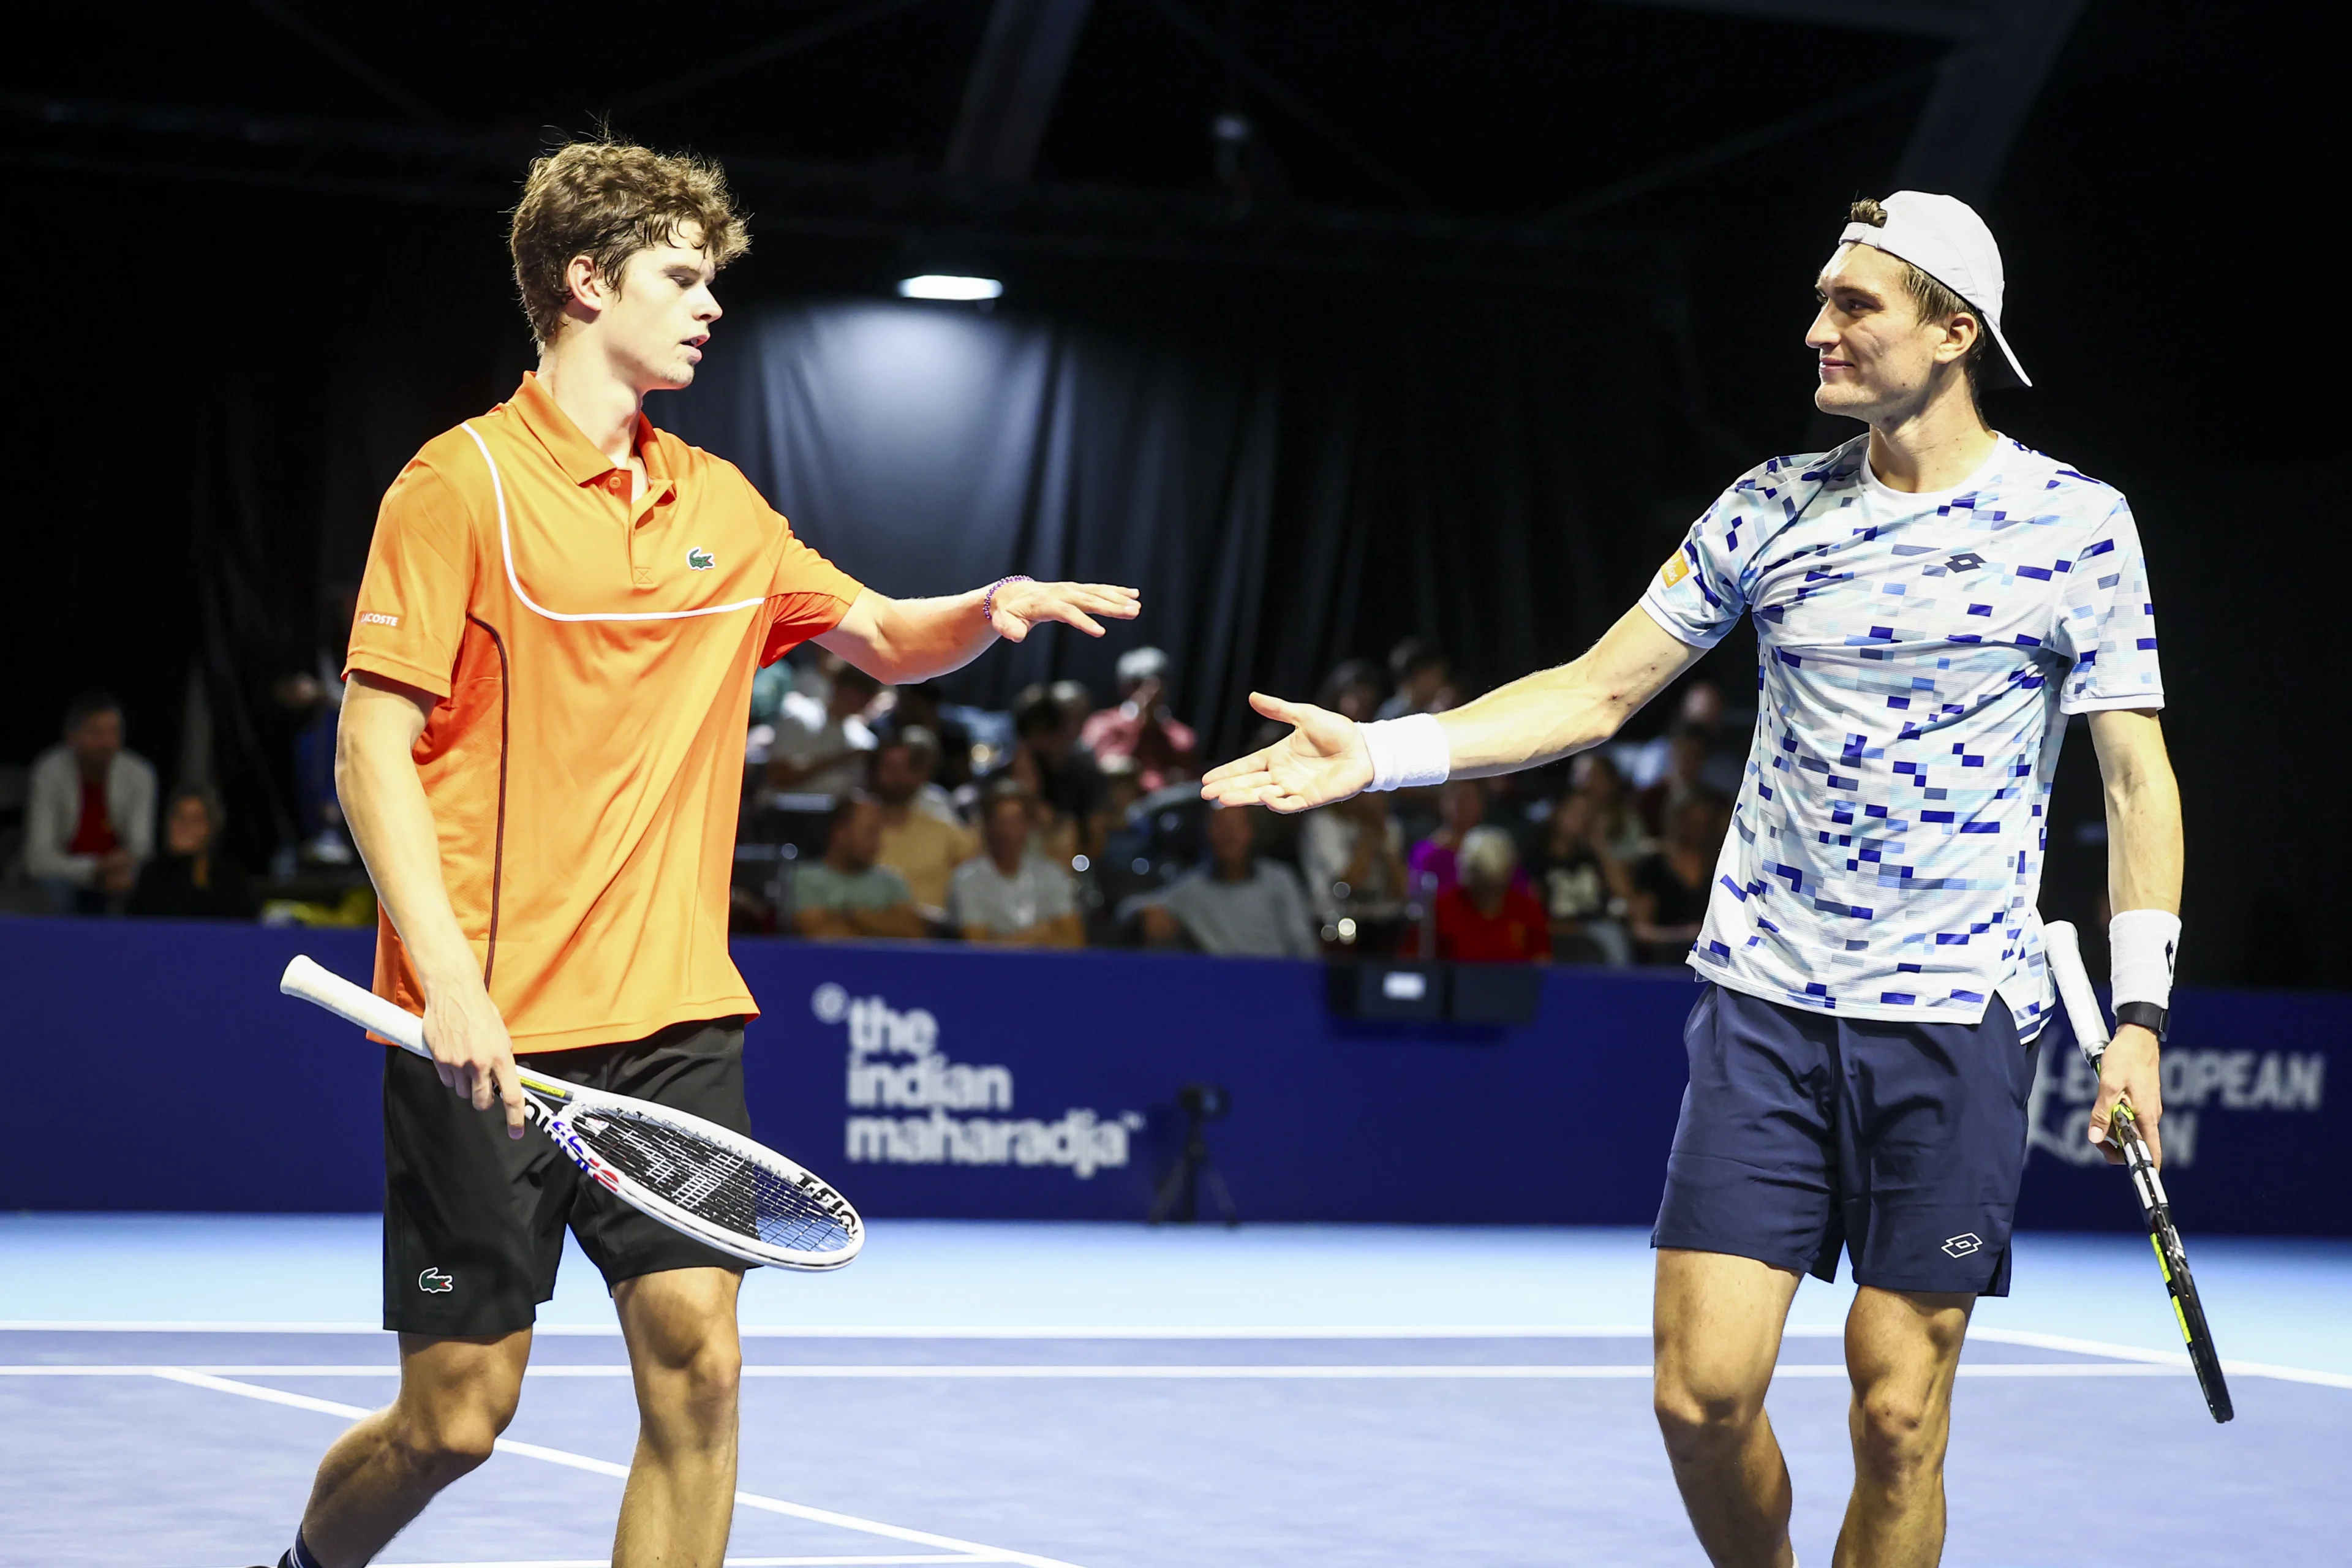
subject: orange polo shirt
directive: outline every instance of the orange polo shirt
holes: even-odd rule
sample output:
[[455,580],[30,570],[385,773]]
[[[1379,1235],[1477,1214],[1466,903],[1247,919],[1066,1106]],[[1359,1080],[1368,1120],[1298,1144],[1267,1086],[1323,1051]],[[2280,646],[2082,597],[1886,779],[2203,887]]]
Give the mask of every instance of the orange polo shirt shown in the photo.
[[[383,503],[357,606],[347,666],[439,697],[414,753],[438,831],[442,868],[453,905],[519,1050],[550,1050],[637,1039],[671,1024],[758,1011],[728,952],[727,926],[750,687],[756,668],[839,623],[861,586],[797,539],[736,467],[638,421],[648,489],[633,503],[630,473],[601,454],[531,374],[507,403],[429,441],[395,480]],[[389,918],[380,921],[375,991],[418,1012],[423,995]]]

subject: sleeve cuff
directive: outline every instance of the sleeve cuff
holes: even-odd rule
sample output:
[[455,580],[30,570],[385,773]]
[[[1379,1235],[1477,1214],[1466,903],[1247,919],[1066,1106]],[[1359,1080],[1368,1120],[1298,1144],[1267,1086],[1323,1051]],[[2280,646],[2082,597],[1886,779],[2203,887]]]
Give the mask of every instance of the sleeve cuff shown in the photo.
[[1650,594],[1645,593],[1637,603],[1642,609],[1666,634],[1687,646],[1705,650],[1713,648],[1729,633],[1730,624],[1702,634],[1680,623],[1667,609],[1654,602]]
[[422,667],[371,650],[354,650],[348,656],[343,673],[346,679],[354,672],[362,671],[424,690],[439,699],[446,700],[452,689],[447,671],[430,671]]

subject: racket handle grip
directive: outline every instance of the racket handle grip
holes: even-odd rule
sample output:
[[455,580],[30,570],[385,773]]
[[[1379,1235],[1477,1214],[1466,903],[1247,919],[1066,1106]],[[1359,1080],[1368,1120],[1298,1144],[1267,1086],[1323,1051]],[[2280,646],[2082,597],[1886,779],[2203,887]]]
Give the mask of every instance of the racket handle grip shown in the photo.
[[425,1044],[422,1019],[386,999],[324,968],[307,956],[299,955],[290,961],[281,978],[279,988],[282,993],[314,1004],[417,1055],[430,1055]]
[[2094,991],[2084,962],[2075,928],[2070,922],[2057,921],[2044,925],[2045,954],[2081,1053],[2095,1068],[2101,1062],[2111,1035]]

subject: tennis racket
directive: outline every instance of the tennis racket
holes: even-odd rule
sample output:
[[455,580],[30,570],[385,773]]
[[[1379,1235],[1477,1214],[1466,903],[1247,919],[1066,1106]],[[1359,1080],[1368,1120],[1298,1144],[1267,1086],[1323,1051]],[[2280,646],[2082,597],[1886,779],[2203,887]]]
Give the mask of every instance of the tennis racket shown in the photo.
[[[518,1065],[527,1119],[591,1178],[632,1206],[675,1229],[747,1263],[804,1270],[838,1268],[856,1257],[864,1239],[863,1221],[846,1199],[823,1180],[754,1141],[703,1119],[655,1103],[544,1077]],[[278,987],[429,1059],[420,1017],[299,955],[289,963]]]
[[[2108,1146],[2120,1153],[2135,1184],[2151,1239],[2192,1364],[2212,1417],[2218,1424],[2232,1420],[2234,1410],[2221,1366],[2160,1178],[2128,1102],[2118,1102],[2111,1117]],[[2095,1073],[2111,1038],[2105,1016],[2091,986],[2073,925],[2053,921],[2043,928],[2047,956],[2080,1050]]]

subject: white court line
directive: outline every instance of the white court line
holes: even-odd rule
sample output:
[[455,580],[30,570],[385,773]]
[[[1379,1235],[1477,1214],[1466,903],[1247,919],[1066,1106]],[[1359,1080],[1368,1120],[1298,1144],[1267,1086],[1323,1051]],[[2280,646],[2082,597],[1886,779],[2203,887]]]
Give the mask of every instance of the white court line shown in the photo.
[[[1011,1341],[1432,1340],[1649,1338],[1650,1325],[1452,1325],[1229,1326],[838,1325],[740,1324],[741,1338],[887,1340],[1007,1340]],[[380,1325],[362,1321],[236,1322],[52,1320],[0,1321],[0,1331],[383,1335]],[[532,1331],[540,1337],[620,1338],[618,1324],[539,1324]],[[1790,1329],[1791,1335],[1836,1334],[1842,1329]]]
[[[744,1557],[730,1556],[724,1559],[724,1568],[869,1568],[874,1565],[940,1564],[944,1563],[1000,1563],[1010,1560],[1001,1557],[926,1554],[809,1555]],[[376,1568],[610,1568],[610,1558],[547,1560],[471,1563],[378,1564]]]
[[[1654,1370],[1649,1363],[1229,1364],[1139,1363],[1126,1364],[954,1364],[887,1363],[746,1366],[744,1377],[829,1380],[1010,1380],[1590,1381],[1648,1380]],[[194,1366],[0,1364],[0,1377],[158,1376],[210,1386],[227,1377],[314,1378],[391,1378],[399,1369],[381,1364]],[[2185,1376],[2189,1366],[2135,1362],[2046,1363],[1962,1363],[1957,1374],[1974,1378],[2093,1378]],[[529,1377],[619,1380],[631,1375],[625,1364],[530,1367]],[[1783,1363],[1775,1370],[1775,1378],[1846,1378],[1847,1370],[1837,1363]],[[354,1408],[291,1395],[281,1402],[339,1413]],[[254,1385],[257,1394],[279,1393]]]
[[[962,1560],[1022,1565],[1025,1568],[1078,1568],[1075,1564],[1036,1554],[1021,1552],[740,1490],[734,1495],[737,1505],[919,1545],[940,1548],[961,1554]],[[362,1408],[178,1367],[150,1368],[150,1375],[208,1390],[355,1420],[371,1413]],[[565,1450],[499,1436],[495,1443],[496,1450],[614,1479],[626,1479],[628,1467]]]
[[[1366,1326],[1149,1327],[891,1326],[886,1327],[746,1325],[740,1331],[743,1338],[1020,1341],[1363,1341],[1649,1338],[1647,1325]],[[0,1321],[0,1331],[382,1335],[378,1326],[362,1322],[234,1322],[27,1320]],[[1978,1326],[1969,1331],[1972,1340],[2180,1368],[2189,1366],[2185,1353],[2030,1331]],[[2225,1373],[2352,1390],[2352,1374],[2273,1363],[2224,1359]],[[617,1325],[540,1325],[535,1332],[548,1336],[618,1338]],[[1785,1339],[1837,1339],[1844,1331],[1838,1325],[1789,1325]]]

